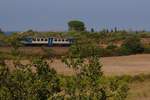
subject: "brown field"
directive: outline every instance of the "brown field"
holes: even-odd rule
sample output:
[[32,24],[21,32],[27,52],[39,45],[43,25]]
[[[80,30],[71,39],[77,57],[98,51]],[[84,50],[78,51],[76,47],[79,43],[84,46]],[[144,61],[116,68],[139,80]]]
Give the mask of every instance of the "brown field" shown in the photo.
[[104,73],[108,75],[124,75],[122,74],[132,75],[143,74],[143,73],[147,74],[150,73],[150,54],[143,54],[139,55],[133,55],[129,56],[113,57],[109,57],[103,58],[101,59],[103,66]]
[[[143,54],[139,55],[124,56],[116,57],[105,57],[100,59],[101,62],[103,66],[102,69],[105,75],[132,75],[145,74],[149,74],[150,72],[150,54]],[[49,65],[55,69],[56,69],[56,71],[60,74],[68,75],[72,75],[73,74],[73,70],[71,68],[67,68],[61,61],[62,60],[54,59],[52,63],[49,62],[51,61],[48,61]],[[10,66],[11,64],[11,68],[13,66],[12,61],[9,60],[8,62],[6,59],[6,63]],[[30,62],[27,60],[21,60],[22,64],[26,64]]]

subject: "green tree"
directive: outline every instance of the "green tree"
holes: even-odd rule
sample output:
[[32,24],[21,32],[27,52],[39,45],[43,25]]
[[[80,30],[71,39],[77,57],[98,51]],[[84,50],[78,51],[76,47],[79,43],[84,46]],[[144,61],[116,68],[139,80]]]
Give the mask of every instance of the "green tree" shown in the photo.
[[[101,71],[102,66],[99,60],[99,57],[93,53],[92,54],[85,57],[81,57],[77,49],[73,49],[73,55],[77,54],[76,55],[74,59],[74,56],[70,56],[65,58],[63,58],[63,62],[70,67],[74,69],[75,75],[75,76],[70,78],[66,80],[66,85],[64,86],[64,90],[65,94],[63,95],[62,96],[68,100],[107,100],[109,99],[116,100],[114,99],[123,100],[126,98],[128,89],[127,83],[123,81],[115,78],[111,79],[109,79],[103,76],[103,74],[102,69]],[[86,47],[87,51],[88,51],[96,49],[92,46],[90,47]],[[77,50],[76,54],[75,51],[74,50]]]
[[64,94],[62,94],[62,97],[68,100],[88,100],[86,99],[93,100],[124,100],[127,96],[128,91],[128,87],[127,83],[123,80],[117,79],[118,78],[113,78],[109,79],[103,76],[103,72],[101,70],[102,65],[100,64],[99,59],[99,58],[95,56],[96,57],[91,57],[87,59],[86,60],[87,63],[84,62],[86,61],[81,61],[81,59],[73,59],[69,60],[70,58],[66,60],[66,64],[75,70],[76,74],[75,76],[70,78],[66,80],[66,83],[64,87],[63,88]]
[[85,31],[85,26],[84,22],[76,20],[73,20],[68,22],[69,31],[80,31],[78,32],[82,31]]
[[30,29],[25,32],[31,33],[35,32],[31,29]]
[[[5,66],[0,65],[0,100],[46,100],[49,98],[47,97],[52,97],[59,92],[60,92],[59,81],[59,79],[55,70],[50,68],[49,67],[47,63],[41,59],[37,59],[33,61],[33,64],[24,66],[18,63],[15,66],[16,69],[14,71],[10,72],[8,68]],[[33,67],[33,65],[36,69],[34,73],[32,68]]]

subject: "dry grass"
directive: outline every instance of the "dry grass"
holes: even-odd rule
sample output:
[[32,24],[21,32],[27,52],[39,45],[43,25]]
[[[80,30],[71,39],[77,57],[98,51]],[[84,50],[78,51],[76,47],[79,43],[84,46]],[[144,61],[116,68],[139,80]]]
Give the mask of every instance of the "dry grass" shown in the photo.
[[144,73],[146,74],[150,73],[150,54],[143,54],[139,55],[134,55],[128,56],[114,57],[110,57],[102,58],[101,61],[103,65],[103,70],[106,75],[121,75],[125,74],[130,75],[136,75]]
[[129,96],[128,94],[127,100],[150,100],[150,80],[145,80],[147,81],[139,82],[134,82],[131,84],[130,85]]
[[[145,74],[149,74],[150,72],[150,54],[144,54],[140,55],[125,56],[119,57],[107,57],[101,58],[102,65],[103,65],[102,69],[105,75],[134,75],[143,74],[141,73]],[[60,74],[68,75],[72,75],[73,74],[73,70],[71,68],[67,68],[65,64],[61,62],[61,60],[56,59],[52,62],[54,63],[50,63],[50,61],[48,61],[49,65],[55,69],[56,69],[56,71]],[[12,67],[13,66],[12,61],[9,60],[5,62],[9,65],[8,66]],[[25,64],[30,61],[26,60],[22,60],[21,62],[24,64]]]
[[[103,65],[102,69],[105,75],[136,75],[144,73],[145,74],[149,74],[150,72],[150,53],[149,55],[147,54],[144,54],[140,55],[134,55],[130,56],[114,57],[105,57],[101,59],[102,65]],[[69,74],[70,76],[73,72],[72,69],[68,69],[60,60],[54,60],[54,61],[51,65],[52,67],[56,69],[59,73],[67,75]]]

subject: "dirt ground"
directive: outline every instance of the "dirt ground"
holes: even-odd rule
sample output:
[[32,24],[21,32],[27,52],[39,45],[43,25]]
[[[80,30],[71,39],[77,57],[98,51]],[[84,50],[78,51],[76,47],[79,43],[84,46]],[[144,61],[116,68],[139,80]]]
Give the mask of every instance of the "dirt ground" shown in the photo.
[[[105,57],[100,59],[101,62],[103,66],[102,69],[105,75],[132,75],[145,74],[149,74],[150,72],[150,54],[143,54],[139,55],[124,56],[118,57]],[[49,65],[55,69],[56,69],[56,71],[60,74],[68,75],[72,75],[74,73],[72,69],[67,67],[64,63],[61,62],[61,60],[55,59],[52,64],[50,61],[48,61]],[[7,62],[8,66],[12,67],[13,66],[12,61],[7,61],[6,59],[6,64]],[[25,60],[21,60],[22,64],[27,64],[31,61]]]

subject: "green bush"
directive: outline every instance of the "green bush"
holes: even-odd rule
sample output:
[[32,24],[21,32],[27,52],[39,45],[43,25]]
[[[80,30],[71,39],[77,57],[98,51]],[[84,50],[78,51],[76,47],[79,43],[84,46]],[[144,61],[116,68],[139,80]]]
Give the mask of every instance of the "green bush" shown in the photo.
[[150,46],[144,46],[144,53],[150,53]]
[[117,52],[119,56],[128,55],[132,54],[130,49],[127,48],[123,46],[121,46],[121,47],[117,49]]
[[107,56],[115,56],[119,55],[118,52],[118,47],[115,45],[111,43],[112,44],[110,44],[105,48],[105,52],[107,52]]
[[[66,93],[64,97],[67,95],[66,99],[84,100],[85,98],[85,100],[89,99],[94,100],[108,100],[110,99],[115,100],[115,99],[119,100],[123,100],[127,97],[128,85],[126,81],[118,78],[112,77],[113,78],[108,78],[103,76],[103,72],[101,70],[102,65],[100,64],[99,59],[100,58],[94,57],[89,57],[91,58],[87,58],[86,61],[88,60],[89,63],[83,63],[85,62],[84,59],[79,59],[79,60],[71,58],[66,58],[65,63],[69,66],[74,69],[76,73],[74,77],[68,80],[66,80],[65,90],[65,94]],[[81,69],[80,70],[80,71],[77,70]],[[84,61],[79,61],[82,60]]]
[[106,49],[114,50],[119,47],[117,47],[117,46],[111,43],[111,44],[108,45]]
[[139,37],[135,36],[131,36],[127,38],[126,39],[122,45],[122,48],[128,49],[126,50],[128,51],[132,54],[141,53],[144,51],[144,48]]
[[[19,64],[15,65],[16,70],[15,70],[12,72],[10,72],[8,68],[4,65],[0,65],[0,99],[3,100],[46,100],[50,97],[53,97],[53,95],[58,93],[59,91],[60,93],[59,80],[56,71],[53,69],[48,67],[48,64],[44,61],[40,59],[36,59],[33,63],[32,65],[28,65],[26,66]],[[32,66],[36,67],[36,73],[34,73],[31,67]]]
[[69,52],[71,56],[84,58],[94,56],[100,56],[101,52],[100,54],[101,48],[99,48],[96,44],[92,43],[94,44],[90,43],[84,43],[80,44],[76,43],[77,44],[72,45],[69,50]]

